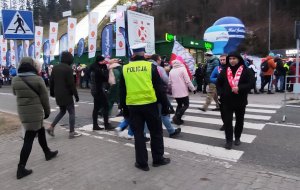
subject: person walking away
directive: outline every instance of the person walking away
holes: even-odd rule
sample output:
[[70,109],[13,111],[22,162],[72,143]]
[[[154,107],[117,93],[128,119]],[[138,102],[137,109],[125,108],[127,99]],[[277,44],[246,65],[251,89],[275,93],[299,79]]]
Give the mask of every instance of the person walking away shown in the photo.
[[276,67],[276,65],[273,58],[274,56],[274,54],[272,53],[270,53],[269,56],[267,56],[265,61],[261,64],[263,65],[266,60],[267,64],[267,70],[265,71],[262,70],[263,74],[263,79],[264,83],[263,81],[262,85],[260,89],[260,92],[262,93],[264,92],[264,88],[268,83],[268,94],[273,94],[272,90],[271,92],[272,78],[273,73],[274,75],[274,70]]
[[[226,56],[227,56],[226,54],[222,54],[219,59],[220,61],[220,65],[216,67],[215,68],[212,73],[210,79],[211,82],[215,84],[216,84],[217,80],[218,77],[222,70],[225,69],[226,65]],[[219,104],[220,108],[221,120],[222,118],[223,124],[219,130],[222,131],[226,130],[225,129],[224,124],[224,115],[222,107],[222,104]],[[219,93],[219,89],[217,89],[217,95],[221,94]]]
[[224,121],[225,132],[226,142],[224,148],[231,149],[233,144],[233,124],[232,126],[233,118],[233,113],[235,113],[236,119],[235,127],[234,131],[235,139],[234,144],[238,147],[241,143],[240,138],[243,130],[245,110],[248,103],[248,93],[253,85],[254,77],[249,69],[244,66],[244,61],[239,53],[231,53],[227,56],[226,61],[227,67],[223,70],[218,77],[217,82],[217,87],[219,91],[220,95],[220,102],[222,106]]
[[77,103],[79,100],[79,98],[75,83],[73,76],[73,71],[71,67],[74,59],[71,53],[67,52],[62,52],[61,57],[61,63],[54,66],[51,74],[50,89],[50,96],[55,97],[56,103],[60,107],[60,111],[57,115],[47,131],[50,136],[54,136],[54,129],[56,125],[62,118],[65,114],[67,110],[69,114],[69,129],[70,127],[69,136],[70,139],[81,136],[81,134],[75,132],[75,109],[73,97],[74,96]]
[[212,110],[214,111],[218,111],[220,110],[218,102],[216,87],[216,85],[210,81],[210,77],[215,67],[217,67],[220,63],[218,58],[214,56],[212,52],[210,51],[209,51],[205,53],[205,54],[207,62],[207,67],[205,76],[205,80],[208,81],[209,89],[208,88],[208,93],[206,99],[206,101],[202,108],[200,108],[198,109],[205,112],[206,110],[207,112],[208,107],[211,103],[211,102],[213,98],[216,104],[216,108]]
[[[160,66],[161,58],[158,54],[153,54],[151,57],[150,62],[157,67],[158,72],[163,84],[164,94],[166,96],[166,100],[168,100],[168,102],[169,110],[171,104],[167,97],[167,93],[166,89],[168,89],[168,86],[169,78],[164,68]],[[161,118],[163,124],[166,128],[169,134],[169,137],[172,138],[178,136],[181,132],[181,128],[177,128],[173,127],[170,121],[170,114],[164,115],[161,112],[162,106],[163,105],[159,104],[159,114]]]
[[177,103],[177,107],[175,113],[175,114],[172,119],[173,123],[179,125],[183,124],[184,122],[182,119],[182,117],[189,106],[189,90],[195,93],[196,93],[196,90],[191,81],[187,71],[184,65],[181,61],[177,60],[172,61],[172,63],[173,67],[169,74],[169,85],[172,91],[172,95],[175,99]]
[[113,130],[114,128],[109,122],[108,114],[109,110],[108,97],[107,92],[108,94],[107,88],[106,90],[109,77],[109,71],[107,67],[105,58],[102,56],[97,56],[97,57],[95,61],[90,67],[91,89],[91,93],[94,99],[94,107],[92,116],[93,120],[93,130],[103,130],[103,128],[99,127],[98,122],[98,113],[101,108],[102,110],[103,118],[104,122],[104,126],[105,130]]
[[132,61],[123,66],[120,84],[120,99],[121,107],[128,106],[129,111],[130,123],[134,134],[135,142],[135,150],[136,160],[135,167],[144,171],[149,171],[148,160],[148,155],[144,135],[144,124],[146,123],[150,132],[150,136],[151,140],[150,144],[153,161],[153,167],[165,165],[170,163],[170,158],[166,158],[163,156],[164,152],[163,133],[161,120],[159,116],[159,112],[157,103],[160,102],[163,106],[162,110],[163,114],[168,113],[168,109],[167,102],[164,98],[162,88],[162,83],[155,65],[150,62],[146,61],[144,57],[146,44],[137,44],[132,46],[133,56]]
[[[285,78],[286,70],[284,67],[284,64],[281,58],[277,57],[274,60],[274,61],[276,64],[276,69],[274,73],[275,77],[276,75],[275,91],[278,92],[284,92],[284,82]],[[278,88],[278,84],[279,82],[279,86]]]
[[[258,71],[256,67],[253,62],[253,60],[249,60],[249,67],[248,67],[254,76],[255,78],[255,82],[254,80],[253,87],[250,89],[254,89],[254,92],[255,94],[259,94],[259,91],[258,93],[256,85],[257,77],[257,73]],[[249,93],[252,94],[251,90]]]
[[18,70],[18,76],[14,77],[12,81],[12,89],[13,93],[16,97],[17,101],[17,109],[19,117],[25,130],[25,135],[23,145],[20,154],[20,158],[16,175],[17,179],[20,179],[31,174],[32,170],[25,168],[32,149],[33,142],[37,134],[38,137],[38,141],[45,155],[45,159],[48,161],[55,157],[58,153],[58,151],[51,151],[47,144],[47,141],[45,135],[45,130],[43,124],[43,120],[48,118],[50,114],[50,107],[48,93],[44,82],[42,78],[38,76],[38,72],[40,69],[40,65],[31,58],[29,57],[25,57],[21,59],[20,64]]

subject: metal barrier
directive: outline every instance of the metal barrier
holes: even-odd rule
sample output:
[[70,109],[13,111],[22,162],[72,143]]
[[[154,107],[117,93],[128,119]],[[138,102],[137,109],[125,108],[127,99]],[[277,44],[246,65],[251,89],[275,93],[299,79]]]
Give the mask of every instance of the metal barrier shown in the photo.
[[[283,105],[283,114],[282,121],[285,122],[287,117],[287,112],[286,107],[292,107],[292,105],[288,105],[287,102],[287,93],[290,92],[294,95],[294,99],[296,99],[298,98],[298,94],[300,94],[300,83],[298,83],[296,82],[289,82],[291,81],[287,79],[295,79],[295,81],[298,81],[296,80],[297,76],[295,75],[290,75],[285,77],[285,87]],[[287,88],[287,87],[291,85],[292,85],[293,89],[292,90]],[[300,82],[300,76],[298,76],[298,78],[299,82]]]

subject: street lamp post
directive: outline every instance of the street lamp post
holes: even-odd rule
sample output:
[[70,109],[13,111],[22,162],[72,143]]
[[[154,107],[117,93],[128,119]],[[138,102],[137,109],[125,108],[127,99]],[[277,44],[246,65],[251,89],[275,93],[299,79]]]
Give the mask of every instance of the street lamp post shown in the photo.
[[272,8],[271,10],[272,4],[272,0],[269,0],[269,27],[268,42],[268,50],[270,53],[271,49],[271,12]]

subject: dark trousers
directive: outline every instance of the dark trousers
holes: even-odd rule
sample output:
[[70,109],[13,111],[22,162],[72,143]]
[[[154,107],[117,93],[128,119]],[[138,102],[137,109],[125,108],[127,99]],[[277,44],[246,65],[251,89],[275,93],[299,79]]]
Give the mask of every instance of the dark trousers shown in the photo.
[[202,91],[203,81],[203,77],[196,77],[197,89],[197,91]]
[[223,104],[222,106],[224,122],[225,131],[226,141],[228,142],[232,142],[233,140],[233,123],[232,125],[233,117],[233,113],[235,113],[236,119],[235,127],[234,131],[235,139],[240,139],[243,129],[244,122],[244,118],[246,106],[240,106],[236,107],[229,105]]
[[255,80],[251,89],[254,89],[255,94],[257,91],[256,85],[257,77],[255,77]]
[[20,158],[19,165],[21,165],[26,166],[29,156],[31,152],[34,139],[36,136],[37,133],[38,135],[38,141],[44,153],[46,153],[50,151],[50,149],[48,147],[45,135],[45,130],[43,127],[37,131],[26,131],[25,134],[23,146],[20,154]]
[[94,103],[93,116],[92,114],[93,120],[93,124],[96,125],[98,124],[98,113],[100,109],[101,109],[104,121],[104,124],[105,126],[108,125],[108,118],[109,108],[108,99],[106,94],[100,93],[102,94],[98,94],[92,97],[94,97]]
[[177,106],[176,110],[175,115],[177,118],[177,119],[181,120],[182,117],[187,109],[188,109],[189,105],[189,97],[187,96],[188,97],[179,98],[175,98],[176,101],[178,105]]
[[58,106],[60,107],[60,111],[56,117],[55,118],[51,125],[53,127],[55,127],[57,123],[61,120],[64,115],[65,115],[66,111],[68,111],[69,115],[69,124],[70,132],[74,132],[75,124],[75,107],[73,102],[72,104],[65,106]]
[[135,147],[136,161],[139,165],[144,166],[148,166],[148,155],[144,135],[144,127],[145,121],[150,132],[151,144],[150,142],[151,147],[151,151],[153,160],[155,162],[159,161],[163,159],[164,149],[163,136],[162,123],[159,114],[158,106],[155,102],[151,104],[144,105],[138,106],[128,106],[130,114],[130,126],[133,130],[135,141]]
[[268,91],[272,90],[271,89],[271,84],[272,86],[271,79],[271,75],[267,75],[262,78],[264,78],[263,82],[261,86],[261,89],[259,90],[263,91],[265,86],[266,86],[267,83],[268,85]]
[[224,111],[223,104],[219,104],[220,109],[220,113],[223,124],[224,127],[225,120],[224,115]]

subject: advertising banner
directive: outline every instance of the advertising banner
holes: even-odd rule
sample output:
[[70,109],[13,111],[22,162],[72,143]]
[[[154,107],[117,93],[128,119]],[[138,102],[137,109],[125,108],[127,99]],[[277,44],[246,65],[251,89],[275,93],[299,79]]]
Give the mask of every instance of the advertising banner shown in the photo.
[[77,19],[75,18],[68,18],[68,42],[67,40],[68,44],[68,51],[73,55],[74,55],[74,51],[75,41],[76,31]]
[[155,54],[155,38],[154,21],[154,17],[140,13],[132,11],[127,11],[128,27],[128,38],[130,46],[132,46],[139,43],[147,43],[146,49],[146,53],[151,54]]
[[111,24],[109,24],[105,26],[102,31],[101,38],[102,55],[105,57],[112,57],[113,40],[113,25]]
[[128,9],[124,6],[117,6],[116,21],[116,29],[117,27],[116,34],[116,56],[125,56],[126,54],[126,48],[125,41],[124,37],[118,29],[120,27],[126,28],[125,27],[125,11]]
[[10,44],[10,51],[11,61],[10,59],[11,64],[17,65],[16,64],[16,59],[15,55],[16,55],[15,51],[16,51],[14,40],[9,40]]
[[29,47],[28,52],[28,56],[34,58],[35,56],[35,43],[34,42],[30,44]]
[[98,13],[96,12],[91,12],[89,18],[89,31],[88,50],[89,54],[88,57],[91,58],[95,57],[96,49],[97,34],[98,18]]
[[47,65],[50,63],[50,44],[49,40],[46,40],[43,45],[43,56],[44,64]]
[[1,55],[1,64],[4,66],[6,66],[6,60],[7,44],[7,40],[2,37],[4,36],[0,35],[0,39]]
[[83,55],[84,51],[84,39],[82,38],[78,41],[77,48],[77,56],[80,57]]
[[24,53],[22,54],[25,56],[29,56],[28,50],[29,52],[29,47],[30,43],[29,45],[29,40],[24,40],[23,45],[24,46],[23,49]]
[[63,52],[68,50],[68,34],[66,33],[62,35],[59,41],[59,54],[61,54]]
[[52,22],[50,22],[49,35],[50,51],[50,61],[53,60],[54,60],[54,56],[56,45],[57,40],[58,28],[58,23]]
[[37,26],[35,28],[35,58],[39,60],[41,55],[42,42],[43,38],[43,27]]

